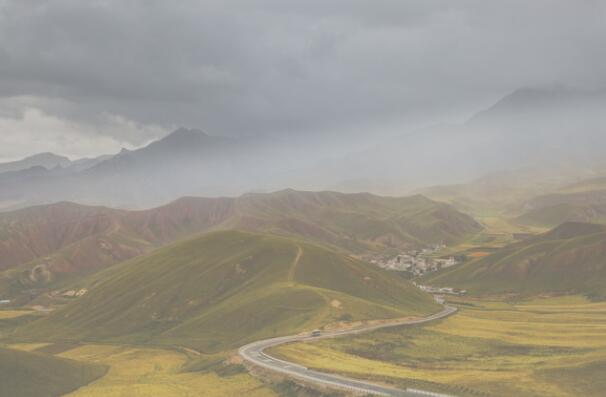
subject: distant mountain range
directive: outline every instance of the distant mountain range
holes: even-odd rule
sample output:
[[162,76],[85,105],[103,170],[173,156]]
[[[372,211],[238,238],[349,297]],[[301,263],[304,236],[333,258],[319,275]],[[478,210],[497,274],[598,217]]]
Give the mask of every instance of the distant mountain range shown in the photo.
[[5,163],[0,163],[0,174],[2,173],[26,170],[33,167],[42,167],[48,169],[52,169],[58,167],[67,167],[72,163],[68,158],[51,153],[40,153],[17,161]]
[[606,144],[606,92],[587,92],[556,87],[517,90],[461,125],[439,125],[400,136],[363,151],[348,152],[347,145],[311,138],[304,145],[302,140],[277,139],[269,137],[221,137],[208,135],[198,130],[180,128],[164,138],[137,150],[124,150],[117,155],[71,162],[64,158],[46,154],[14,163],[0,165],[0,210],[11,209],[66,200],[86,204],[135,209],[148,208],[185,196],[233,196],[252,191],[271,191],[289,187],[308,190],[370,191],[383,194],[401,194],[419,187],[468,181],[489,173],[548,163],[572,164],[580,168],[604,163],[602,149]]
[[[466,183],[487,174],[522,168],[534,168],[546,165],[554,167],[551,176],[557,176],[561,166],[582,168],[606,165],[601,149],[606,146],[606,91],[589,92],[558,87],[538,87],[518,90],[505,97],[487,109],[478,113],[462,124],[440,124],[404,134],[375,147],[322,164],[314,175],[320,175],[327,184],[339,178],[343,181],[358,181],[352,185],[357,190],[371,189],[379,185],[378,193],[394,194],[434,185],[448,185]],[[342,181],[332,186],[344,186]]]
[[83,171],[113,157],[112,155],[105,155],[94,158],[84,158],[72,161],[69,158],[51,153],[40,153],[14,162],[0,163],[0,175],[6,173],[13,172],[13,175],[18,175],[17,172],[24,171],[27,175],[27,171],[33,168],[55,171],[62,170],[69,170],[70,172]]
[[382,197],[369,194],[345,194],[333,192],[306,192],[286,190],[268,194],[249,194],[236,198],[184,198],[164,206],[144,211],[130,211],[63,203],[34,207],[0,214],[0,272],[0,295],[30,299],[32,289],[44,290],[150,251],[155,248],[191,235],[215,230],[234,229],[262,232],[291,237],[317,243],[345,252],[357,254],[424,246],[437,243],[453,243],[478,233],[482,227],[470,217],[459,212],[449,205],[435,202],[421,196],[398,198]]
[[9,173],[0,174],[0,208],[8,209],[67,200],[87,204],[134,208],[157,206],[183,196],[194,195],[204,195],[217,196],[229,194],[238,194],[267,186],[266,179],[281,173],[292,163],[296,150],[289,152],[280,148],[276,149],[271,142],[263,139],[249,138],[233,138],[210,136],[198,130],[180,128],[162,139],[139,149],[130,151],[125,149],[116,155],[63,163],[61,167],[49,168],[31,161],[32,167]]

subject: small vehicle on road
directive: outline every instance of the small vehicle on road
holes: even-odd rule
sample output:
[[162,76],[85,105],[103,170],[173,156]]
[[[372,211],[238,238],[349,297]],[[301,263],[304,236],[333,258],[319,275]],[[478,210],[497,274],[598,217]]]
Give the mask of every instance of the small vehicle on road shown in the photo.
[[317,329],[311,332],[311,336],[314,337],[322,336],[321,335],[321,331]]

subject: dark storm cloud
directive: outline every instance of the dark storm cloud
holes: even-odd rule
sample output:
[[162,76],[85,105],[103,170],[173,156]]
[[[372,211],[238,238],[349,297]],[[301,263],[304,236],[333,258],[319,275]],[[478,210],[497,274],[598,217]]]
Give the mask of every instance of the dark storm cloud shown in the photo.
[[[601,1],[403,1],[247,1],[54,1],[0,0],[0,96],[5,98],[33,98],[29,106],[77,124],[104,125],[108,114],[146,126],[155,125],[167,129],[177,125],[197,126],[214,134],[280,133],[285,132],[308,133],[365,126],[375,132],[385,126],[416,117],[427,119],[468,113],[509,91],[524,86],[556,82],[584,87],[606,85],[606,9]],[[137,144],[149,139],[150,128],[90,128],[91,134],[103,134]]]

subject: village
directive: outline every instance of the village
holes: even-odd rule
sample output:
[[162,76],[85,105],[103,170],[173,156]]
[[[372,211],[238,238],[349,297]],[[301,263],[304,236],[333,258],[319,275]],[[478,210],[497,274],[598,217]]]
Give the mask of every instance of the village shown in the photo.
[[453,255],[446,258],[437,257],[438,252],[446,247],[442,244],[437,244],[426,248],[412,250],[390,257],[377,257],[370,260],[370,262],[386,270],[405,272],[411,273],[414,278],[428,273],[433,272],[456,265],[460,263]]
[[412,283],[423,291],[432,294],[436,296],[443,295],[450,295],[461,296],[467,294],[467,290],[463,290],[449,287],[434,287],[426,285],[420,285],[415,282]]

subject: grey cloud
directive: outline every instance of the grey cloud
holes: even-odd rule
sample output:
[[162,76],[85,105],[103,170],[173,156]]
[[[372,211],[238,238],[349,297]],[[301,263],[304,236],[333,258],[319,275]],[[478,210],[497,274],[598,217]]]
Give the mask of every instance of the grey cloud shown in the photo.
[[[36,106],[61,118],[102,125],[104,114],[118,115],[135,122],[170,128],[177,125],[197,126],[214,134],[297,133],[361,129],[377,133],[384,127],[418,117],[426,120],[465,115],[518,87],[554,82],[584,87],[606,86],[606,7],[599,1],[453,1],[250,1],[53,1],[7,0],[0,2],[0,96],[40,98]],[[144,138],[132,135],[130,142],[141,142]],[[102,127],[101,134],[112,134]]]

